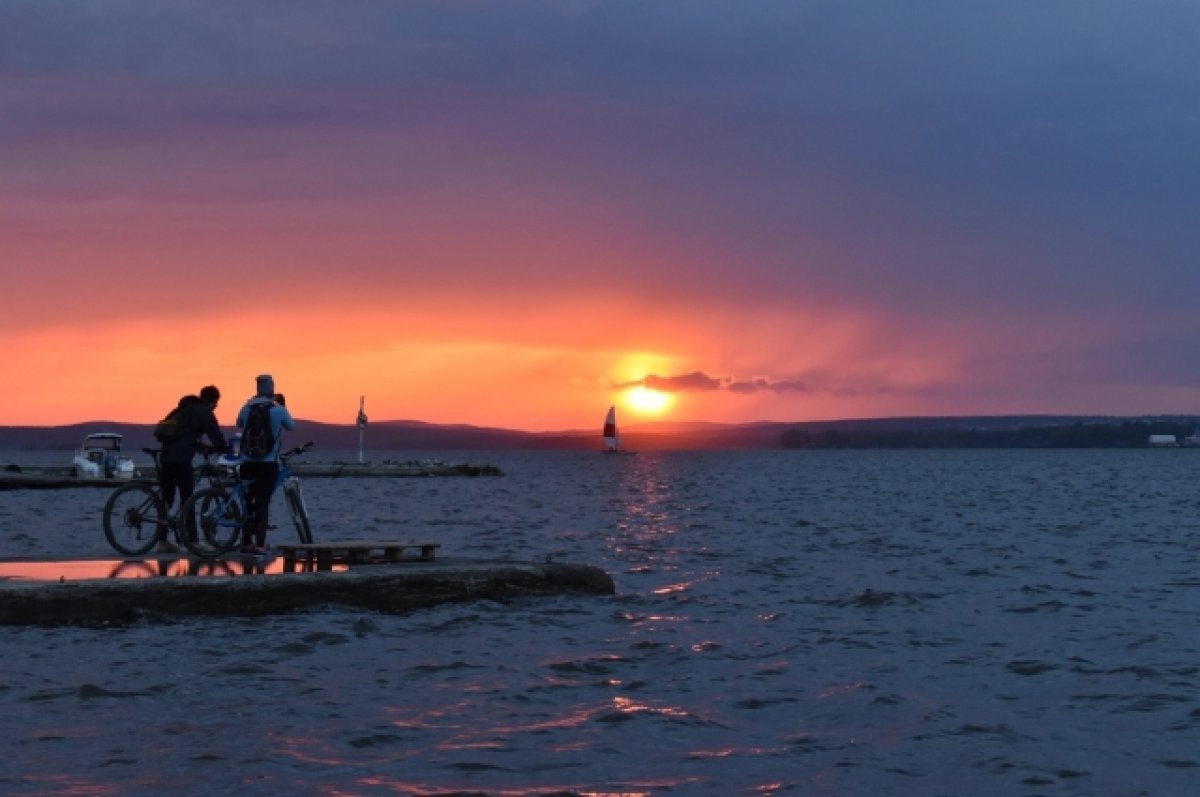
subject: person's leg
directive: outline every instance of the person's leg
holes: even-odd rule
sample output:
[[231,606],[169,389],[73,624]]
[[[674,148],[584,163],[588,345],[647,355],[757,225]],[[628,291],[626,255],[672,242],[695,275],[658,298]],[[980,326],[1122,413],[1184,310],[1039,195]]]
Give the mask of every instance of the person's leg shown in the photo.
[[258,521],[255,527],[255,544],[257,548],[265,548],[265,541],[269,518],[269,507],[278,474],[278,464],[273,462],[263,463],[262,471],[257,475],[256,484],[256,491],[262,498],[259,503],[259,512]]
[[247,493],[247,518],[243,538],[243,549],[256,546],[264,547],[268,520],[269,506],[277,472],[277,465],[272,462],[255,462],[245,462],[241,469],[241,477],[249,482]]
[[244,462],[240,470],[240,477],[248,483],[246,491],[246,514],[243,525],[242,552],[252,551],[256,534],[255,532],[259,519],[260,512],[259,505],[259,481],[257,477],[257,462]]
[[[179,495],[179,507],[181,508],[193,494],[195,474],[191,463],[180,463],[176,476],[176,482]],[[191,540],[196,538],[196,519],[193,515],[189,520],[189,527],[183,530]]]
[[174,503],[176,488],[174,473],[170,463],[162,462],[159,469],[159,483],[163,501],[167,510],[170,511]]
[[194,484],[195,474],[191,463],[179,463],[179,469],[176,476],[177,486],[179,494],[180,506],[190,498],[194,490]]
[[[247,486],[245,494],[246,498],[245,515],[243,519],[243,529],[241,547],[242,553],[253,552],[254,529],[257,523],[257,488],[255,482],[250,482]],[[243,480],[248,480],[245,465],[243,465],[241,476]]]
[[[160,487],[165,508],[168,515],[175,504],[175,495],[178,488],[177,477],[177,471],[174,467],[176,463],[160,462]],[[158,530],[158,538],[160,542],[168,542],[168,527],[164,526]]]

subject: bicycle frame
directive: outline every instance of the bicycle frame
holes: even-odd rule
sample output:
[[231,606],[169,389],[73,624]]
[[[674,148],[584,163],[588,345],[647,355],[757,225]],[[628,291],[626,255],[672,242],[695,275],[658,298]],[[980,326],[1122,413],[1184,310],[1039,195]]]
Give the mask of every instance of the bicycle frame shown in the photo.
[[313,541],[310,522],[299,479],[292,470],[289,464],[289,459],[293,456],[306,452],[314,445],[311,441],[280,456],[280,466],[279,471],[272,494],[282,488],[285,500],[301,543],[308,544]]
[[[247,519],[248,491],[251,482],[239,479],[230,487],[212,487],[196,492],[182,508],[181,515],[191,520],[194,514],[196,524],[201,533],[197,535],[205,549],[201,551],[189,545],[193,551],[203,556],[213,556],[221,554],[235,546],[244,536],[244,524]],[[312,541],[311,529],[299,482],[288,463],[291,457],[308,451],[314,443],[310,442],[279,455],[279,471],[271,491],[271,497],[281,486],[300,540],[307,543]]]
[[299,479],[289,473],[282,485],[286,502],[301,543],[306,544],[312,544],[313,539],[310,522],[306,505],[304,501]]
[[[127,556],[139,556],[148,552],[158,540],[173,532],[180,544],[186,544],[185,536],[177,523],[178,513],[172,513],[166,505],[161,489],[161,449],[143,448],[144,452],[151,455],[154,461],[156,478],[153,482],[141,480],[124,485],[111,492],[103,510],[103,526],[106,538],[114,549]],[[194,469],[192,486],[194,491],[203,481],[208,480],[209,489],[222,487],[227,479],[221,467],[211,461],[217,451],[203,447],[200,452],[205,460],[199,468]]]

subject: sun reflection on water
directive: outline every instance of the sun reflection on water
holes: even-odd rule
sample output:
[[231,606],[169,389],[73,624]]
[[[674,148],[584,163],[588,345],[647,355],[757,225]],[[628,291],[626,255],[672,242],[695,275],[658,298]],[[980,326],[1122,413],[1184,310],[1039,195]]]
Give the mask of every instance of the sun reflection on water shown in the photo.
[[817,699],[827,699],[853,693],[868,686],[865,682],[859,681],[848,683],[831,685],[817,692],[814,696]]
[[690,713],[682,709],[673,707],[655,707],[635,701],[629,698],[617,696],[612,699],[612,705],[619,712],[626,714],[642,714],[682,718],[691,717]]

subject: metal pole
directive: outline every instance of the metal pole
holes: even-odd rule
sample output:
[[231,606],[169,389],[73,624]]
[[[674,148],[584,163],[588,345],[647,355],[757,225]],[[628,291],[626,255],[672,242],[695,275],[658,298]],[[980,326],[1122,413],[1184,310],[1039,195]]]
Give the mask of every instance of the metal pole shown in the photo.
[[359,433],[359,445],[358,460],[360,464],[364,462],[364,446],[365,428],[367,424],[367,417],[364,411],[365,396],[360,396],[360,407],[356,421]]

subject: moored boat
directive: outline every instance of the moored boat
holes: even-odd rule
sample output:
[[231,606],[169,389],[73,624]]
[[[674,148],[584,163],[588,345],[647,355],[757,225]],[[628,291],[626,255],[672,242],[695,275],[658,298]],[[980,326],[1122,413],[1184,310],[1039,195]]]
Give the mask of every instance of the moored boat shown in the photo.
[[134,478],[135,468],[132,458],[122,454],[122,435],[110,432],[100,432],[87,435],[80,448],[76,451],[72,461],[74,472],[77,477],[85,479],[125,479]]

